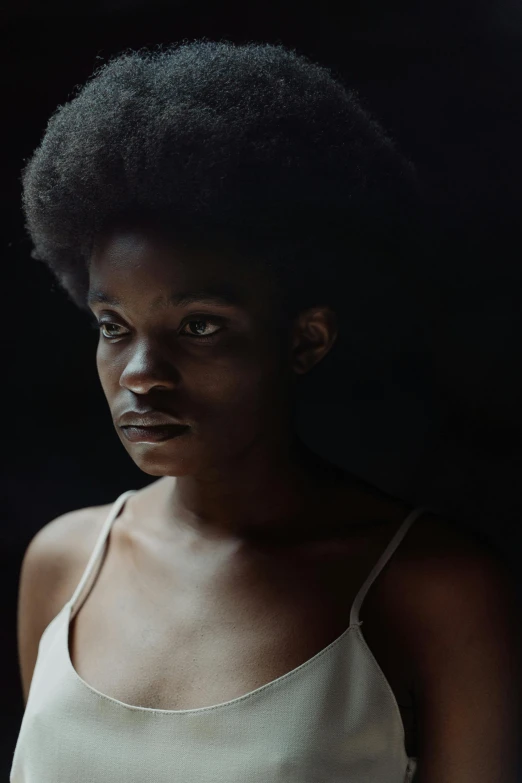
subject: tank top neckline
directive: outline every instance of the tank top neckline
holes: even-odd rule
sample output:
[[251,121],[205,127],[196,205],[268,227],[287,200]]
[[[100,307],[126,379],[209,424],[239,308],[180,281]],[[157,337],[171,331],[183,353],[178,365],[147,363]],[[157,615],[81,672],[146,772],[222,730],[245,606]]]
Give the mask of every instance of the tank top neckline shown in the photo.
[[74,668],[70,654],[69,641],[70,618],[72,609],[72,603],[70,599],[65,606],[65,643],[67,664],[70,672],[81,684],[95,695],[124,708],[144,712],[168,714],[194,714],[227,708],[251,698],[255,698],[263,692],[277,687],[285,681],[290,680],[305,669],[318,661],[322,656],[326,655],[334,648],[341,644],[351,630],[359,629],[363,621],[351,624],[335,639],[320,651],[290,671],[251,691],[238,697],[217,704],[196,708],[176,710],[144,707],[132,705],[102,693],[83,679]]
[[[75,669],[70,655],[69,636],[71,617],[73,606],[83,591],[87,578],[97,564],[100,568],[100,553],[103,547],[98,548],[98,544],[104,544],[111,526],[123,507],[128,497],[138,490],[131,490],[120,495],[112,507],[103,527],[97,544],[85,569],[81,580],[72,596],[63,607],[65,618],[63,625],[62,648],[64,643],[66,663],[70,673],[83,687],[96,696],[123,708],[146,713],[158,713],[168,715],[189,715],[230,708],[249,699],[254,699],[266,692],[289,682],[334,650],[348,637],[350,631],[355,630],[360,641],[373,659],[386,682],[386,678],[375,659],[360,629],[363,622],[358,620],[358,611],[367,592],[373,581],[398,545],[415,519],[428,509],[424,507],[414,508],[406,517],[379,558],[358,592],[352,604],[350,619],[357,617],[343,632],[325,647],[311,657],[288,672],[238,697],[216,704],[192,709],[170,710],[132,705],[102,693],[85,681]],[[401,714],[392,689],[388,685],[399,714]]]

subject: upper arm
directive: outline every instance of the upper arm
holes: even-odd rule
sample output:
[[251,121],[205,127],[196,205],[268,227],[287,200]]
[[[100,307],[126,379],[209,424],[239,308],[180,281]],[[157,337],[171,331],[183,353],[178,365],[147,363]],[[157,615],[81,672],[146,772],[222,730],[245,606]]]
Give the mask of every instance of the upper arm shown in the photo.
[[474,552],[467,556],[455,555],[429,561],[419,579],[415,595],[410,597],[410,611],[415,618],[411,625],[409,642],[418,715],[419,749],[418,782],[423,783],[517,783],[517,766],[519,762],[519,745],[522,726],[520,721],[522,652],[520,628],[520,611],[517,606],[515,586],[504,565],[492,554]]
[[85,509],[62,515],[43,526],[31,540],[25,552],[20,570],[17,612],[17,633],[18,655],[24,704],[26,704],[38,653],[39,642],[45,629],[67,600],[66,592],[69,588],[74,536],[79,522],[85,514]]

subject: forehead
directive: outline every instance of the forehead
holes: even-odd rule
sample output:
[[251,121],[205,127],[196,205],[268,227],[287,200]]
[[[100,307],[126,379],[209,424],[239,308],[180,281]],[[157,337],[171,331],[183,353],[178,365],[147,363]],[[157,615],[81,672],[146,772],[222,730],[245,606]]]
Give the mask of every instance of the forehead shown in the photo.
[[[234,265],[231,253],[213,251],[195,239],[189,243],[183,236],[170,235],[153,228],[125,227],[114,229],[98,238],[90,259],[90,273],[94,276],[122,274],[127,275],[137,272],[148,273],[152,276],[179,276],[183,274],[201,275],[221,272],[224,276],[234,266],[238,266],[236,258]],[[235,271],[240,275],[243,270],[239,267]]]
[[182,292],[191,290],[226,296],[231,304],[248,306],[264,298],[272,300],[275,292],[273,281],[267,270],[263,265],[240,253],[232,244],[228,246],[221,242],[212,243],[194,238],[190,240],[153,228],[122,227],[114,229],[98,238],[90,260],[89,271],[91,301],[107,301],[125,295],[125,291],[141,292],[145,295],[157,288],[168,289],[169,294],[182,296]]

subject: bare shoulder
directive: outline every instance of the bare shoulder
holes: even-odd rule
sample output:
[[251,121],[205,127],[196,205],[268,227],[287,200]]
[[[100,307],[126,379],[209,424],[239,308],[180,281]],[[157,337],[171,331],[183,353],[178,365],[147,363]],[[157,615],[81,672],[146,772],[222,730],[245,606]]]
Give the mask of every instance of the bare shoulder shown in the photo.
[[414,522],[392,558],[393,568],[393,578],[399,591],[411,596],[413,588],[422,589],[422,596],[426,599],[425,591],[433,589],[433,594],[439,594],[443,584],[452,585],[457,580],[471,579],[472,575],[489,572],[492,576],[507,570],[506,565],[497,550],[486,542],[478,530],[451,518],[429,512],[426,512]]
[[[46,558],[63,574],[70,574],[75,587],[91,555],[104,523],[114,504],[114,500],[109,503],[81,508],[63,514],[44,525],[31,541],[26,554],[31,550],[35,557],[40,553],[41,557]],[[133,520],[135,516],[133,510],[136,502],[138,518],[140,514],[140,499],[152,494],[153,484],[139,491],[125,503],[124,509],[120,511],[111,529],[111,538],[119,538],[124,535],[128,520]]]
[[[413,523],[393,554],[379,578],[368,603],[374,604],[379,611],[379,621],[389,623],[389,632],[406,643],[411,639],[410,650],[421,639],[423,627],[429,623],[433,628],[438,624],[437,613],[441,614],[440,622],[448,615],[449,607],[453,606],[452,594],[458,590],[465,590],[468,584],[468,594],[473,594],[473,582],[504,581],[508,590],[513,588],[503,562],[498,553],[484,541],[480,534],[457,520],[430,512],[424,512]],[[402,647],[401,653],[406,655],[406,647]]]
[[24,559],[38,559],[41,565],[47,561],[49,569],[53,569],[58,574],[63,574],[68,567],[74,564],[76,559],[82,557],[90,542],[94,542],[103,522],[104,516],[110,507],[109,505],[87,507],[67,512],[53,519],[42,527],[32,539],[26,551]]
[[427,514],[415,522],[397,551],[393,568],[389,575],[387,596],[394,619],[400,626],[398,630],[413,659],[419,663],[424,651],[432,655],[438,640],[452,639],[452,645],[466,644],[466,627],[471,634],[472,625],[487,627],[492,632],[495,627],[501,633],[501,625],[515,624],[517,612],[517,593],[514,576],[498,552],[470,528],[453,520],[433,514]]
[[434,689],[443,676],[448,657],[469,657],[470,644],[487,652],[489,643],[495,639],[497,655],[504,648],[506,659],[517,655],[517,626],[520,621],[516,585],[502,559],[474,530],[452,519],[426,512],[415,521],[391,557],[365,602],[362,617],[365,621],[364,631],[368,642],[381,652],[382,661],[391,659],[390,675],[396,672],[402,693],[420,703]]
[[19,604],[27,604],[23,610],[40,617],[44,628],[68,599],[68,592],[80,569],[84,567],[98,535],[109,506],[87,507],[67,512],[53,519],[44,525],[31,540],[25,552],[21,568],[20,583]]
[[479,528],[457,519],[430,511],[424,511],[413,523],[391,559],[408,575],[412,574],[415,570],[424,571],[427,566],[434,569],[438,567],[445,568],[452,559],[459,562],[465,559],[485,558],[495,560],[501,556],[485,539]]
[[110,504],[101,506],[92,506],[67,512],[46,523],[31,540],[25,552],[20,573],[18,603],[18,626],[31,625],[37,635],[42,633],[51,621],[69,599],[77,583],[93,549],[107,513],[110,508]]
[[441,780],[448,771],[459,770],[470,780],[502,779],[514,782],[520,732],[519,702],[522,695],[520,610],[514,573],[495,550],[470,530],[432,516],[410,541],[410,549],[403,552],[402,568],[397,569],[394,620],[400,638],[411,690],[415,695],[423,779]]
[[47,627],[70,597],[81,564],[85,565],[89,544],[93,543],[103,521],[103,512],[106,507],[91,507],[68,512],[48,522],[34,535],[25,551],[20,571],[17,612],[17,637],[19,662],[24,700],[26,702],[42,635]]

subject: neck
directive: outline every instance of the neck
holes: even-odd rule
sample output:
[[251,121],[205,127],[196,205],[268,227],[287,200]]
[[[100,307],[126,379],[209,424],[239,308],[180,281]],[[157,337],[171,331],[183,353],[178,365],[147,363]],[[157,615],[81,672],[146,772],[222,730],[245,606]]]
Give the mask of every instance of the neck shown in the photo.
[[268,456],[261,456],[259,447],[252,447],[247,455],[243,454],[230,470],[224,465],[203,476],[164,477],[159,483],[162,487],[161,514],[165,525],[174,529],[184,528],[203,538],[227,541],[236,540],[265,541],[306,536],[308,525],[317,528],[317,509],[341,482],[345,473],[342,469],[324,460],[307,447],[294,433],[286,443],[278,443]]

